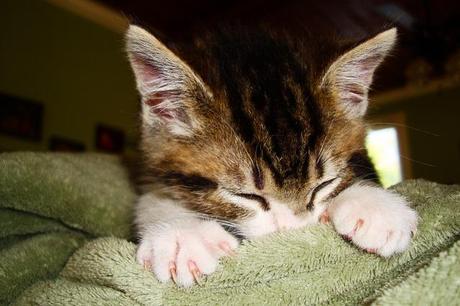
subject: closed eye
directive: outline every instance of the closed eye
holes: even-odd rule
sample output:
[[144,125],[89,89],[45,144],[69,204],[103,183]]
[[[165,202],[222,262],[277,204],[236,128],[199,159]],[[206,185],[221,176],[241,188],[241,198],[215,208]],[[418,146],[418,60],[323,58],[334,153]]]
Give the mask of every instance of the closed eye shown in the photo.
[[267,200],[263,197],[255,194],[245,193],[236,193],[233,195],[258,202],[261,206],[263,210],[268,211],[270,208],[270,206]]
[[319,191],[325,187],[333,182],[337,178],[334,178],[323,182],[317,186],[316,186],[311,195],[309,203],[307,205],[307,210],[312,210],[314,205],[314,201],[316,196]]

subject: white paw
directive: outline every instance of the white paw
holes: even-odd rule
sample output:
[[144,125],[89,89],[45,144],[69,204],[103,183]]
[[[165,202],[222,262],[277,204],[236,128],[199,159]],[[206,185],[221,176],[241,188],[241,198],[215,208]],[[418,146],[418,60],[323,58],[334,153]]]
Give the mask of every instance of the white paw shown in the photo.
[[200,276],[211,274],[216,270],[219,258],[226,255],[232,255],[234,250],[238,247],[238,242],[232,235],[228,233],[217,223],[213,221],[197,221],[178,226],[154,227],[144,233],[137,251],[137,261],[146,268],[154,272],[159,281],[163,282],[167,282],[171,279],[180,286],[187,287],[193,285],[195,281],[199,282]]
[[408,248],[412,236],[416,230],[418,218],[417,213],[409,207],[405,199],[394,193],[380,188],[362,185],[353,185],[338,195],[333,201],[328,211],[329,217],[333,224],[337,232],[361,248],[369,252],[378,254],[385,257],[402,252]]

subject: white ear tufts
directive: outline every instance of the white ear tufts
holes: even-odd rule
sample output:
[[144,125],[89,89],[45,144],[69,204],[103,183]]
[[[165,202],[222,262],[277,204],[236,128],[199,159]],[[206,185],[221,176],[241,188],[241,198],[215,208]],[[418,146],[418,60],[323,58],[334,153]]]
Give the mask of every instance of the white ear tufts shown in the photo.
[[368,92],[373,80],[373,76],[375,71],[395,44],[397,33],[396,27],[383,32],[352,49],[337,59],[334,63],[330,65],[321,82],[321,87],[332,90],[337,96],[347,116],[351,118],[357,118],[363,116],[367,110],[368,102]]
[[193,129],[198,127],[199,123],[193,112],[192,102],[198,91],[207,92],[199,76],[195,75],[191,68],[151,34],[137,26],[131,25],[126,32],[126,49],[136,80],[138,90],[142,97],[142,116],[144,123],[150,126],[166,125],[171,132],[183,136],[191,135]]
[[146,95],[152,90],[157,91],[157,89],[162,91],[167,90],[176,89],[178,84],[179,79],[184,77],[183,73],[186,73],[189,68],[184,65],[176,56],[151,34],[139,27],[131,25],[126,34],[126,45],[128,56],[135,74],[139,91],[142,95]]

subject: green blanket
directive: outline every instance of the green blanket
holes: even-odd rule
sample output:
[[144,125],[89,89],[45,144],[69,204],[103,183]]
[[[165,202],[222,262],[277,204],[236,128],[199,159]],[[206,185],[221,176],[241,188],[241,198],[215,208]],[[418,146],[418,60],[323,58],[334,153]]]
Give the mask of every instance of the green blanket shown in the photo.
[[407,181],[394,188],[409,199],[421,217],[419,229],[409,250],[401,255],[386,259],[364,253],[340,238],[329,225],[320,225],[300,230],[276,234],[242,244],[236,257],[223,259],[219,271],[204,280],[201,285],[186,289],[177,288],[172,284],[161,284],[148,272],[134,261],[135,245],[129,241],[131,213],[135,196],[124,169],[115,157],[92,154],[9,153],[0,155],[0,304],[33,305],[179,305],[202,304],[220,305],[227,304],[334,304],[338,305],[370,303],[377,305],[443,305],[460,303],[460,187],[441,185],[420,180]]

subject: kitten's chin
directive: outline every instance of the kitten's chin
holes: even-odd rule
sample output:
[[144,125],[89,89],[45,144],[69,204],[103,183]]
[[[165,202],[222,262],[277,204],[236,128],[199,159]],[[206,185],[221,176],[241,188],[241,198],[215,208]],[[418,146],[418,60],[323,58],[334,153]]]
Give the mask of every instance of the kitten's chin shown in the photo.
[[248,239],[252,239],[261,236],[279,231],[289,230],[303,227],[317,223],[321,212],[316,212],[309,214],[306,216],[297,216],[287,207],[283,205],[278,205],[269,211],[260,211],[240,222],[240,227],[241,231]]

